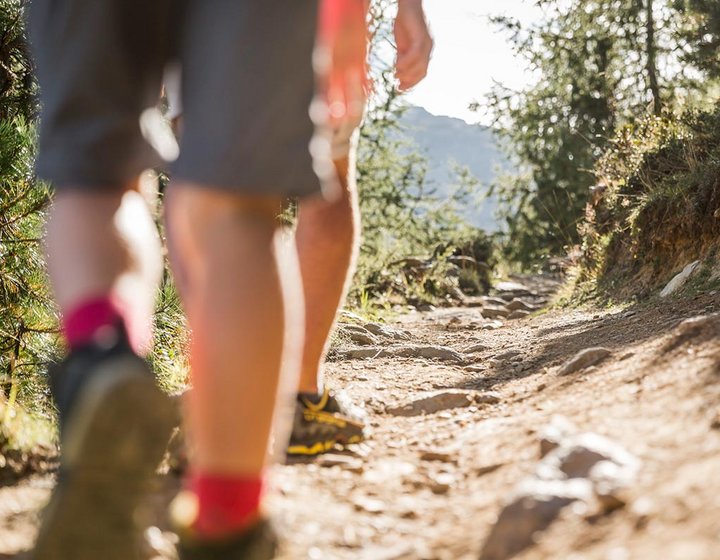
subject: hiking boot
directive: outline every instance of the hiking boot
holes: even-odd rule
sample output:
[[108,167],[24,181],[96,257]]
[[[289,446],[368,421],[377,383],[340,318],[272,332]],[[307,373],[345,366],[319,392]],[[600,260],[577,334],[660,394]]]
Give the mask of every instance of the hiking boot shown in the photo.
[[278,546],[278,539],[271,522],[265,518],[261,518],[252,526],[243,532],[216,540],[203,539],[194,534],[192,526],[197,514],[197,497],[191,492],[183,491],[175,499],[171,505],[170,512],[171,519],[179,538],[177,549],[179,560],[270,560],[276,557]]
[[32,560],[134,560],[142,558],[142,532],[137,526],[136,513],[162,455],[175,419],[170,401],[157,387],[147,364],[132,352],[121,329],[110,329],[101,340],[71,352],[65,360],[50,370],[51,389],[60,414],[61,465],[56,486],[44,512],[35,549],[28,556]]
[[270,522],[263,519],[250,529],[238,535],[215,541],[192,539],[188,537],[181,537],[178,546],[178,556],[180,560],[272,560],[276,556],[278,545],[277,536]]
[[332,394],[326,389],[320,394],[299,393],[297,400],[291,436],[287,451],[288,455],[315,455],[330,451],[336,444],[345,445],[362,442],[365,437],[364,431],[365,417],[364,410]]

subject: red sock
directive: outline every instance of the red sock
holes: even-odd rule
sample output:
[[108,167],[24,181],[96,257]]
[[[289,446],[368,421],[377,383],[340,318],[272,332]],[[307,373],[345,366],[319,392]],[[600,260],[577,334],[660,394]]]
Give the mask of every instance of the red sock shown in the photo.
[[191,489],[198,498],[198,515],[193,528],[201,537],[212,538],[219,538],[243,531],[258,519],[260,504],[263,492],[264,480],[262,476],[252,477],[235,477],[204,474],[197,474],[192,476],[190,483]]
[[139,354],[144,354],[149,347],[152,336],[151,326],[140,322],[133,317],[128,306],[123,305],[117,299],[110,296],[102,296],[83,301],[63,316],[62,323],[62,329],[68,344],[72,350],[102,338],[104,331],[112,334],[119,326],[123,327],[133,350]]
[[65,337],[70,348],[74,349],[89,344],[102,335],[103,330],[115,329],[124,324],[124,318],[119,306],[115,305],[110,297],[100,297],[92,299],[85,300],[63,316],[62,327]]

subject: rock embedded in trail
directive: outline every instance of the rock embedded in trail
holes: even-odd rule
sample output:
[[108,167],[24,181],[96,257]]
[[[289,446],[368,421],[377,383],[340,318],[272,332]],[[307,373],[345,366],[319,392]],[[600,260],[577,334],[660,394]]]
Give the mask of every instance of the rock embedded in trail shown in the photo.
[[334,467],[336,466],[353,473],[362,473],[364,469],[362,461],[358,458],[345,455],[331,454],[323,454],[317,459],[317,464],[322,467]]
[[419,454],[419,459],[425,461],[432,461],[448,463],[457,464],[457,450],[422,450]]
[[494,286],[495,290],[499,293],[518,292],[526,293],[528,295],[532,293],[529,287],[523,284],[517,282],[508,281],[504,282],[500,282]]
[[338,357],[345,359],[359,359],[392,357],[433,359],[458,363],[464,362],[465,358],[458,352],[449,347],[425,345],[405,345],[407,346],[389,347],[382,347],[374,346],[370,347],[346,350],[337,352]]
[[481,312],[484,318],[490,319],[505,318],[509,316],[511,312],[505,307],[492,305],[493,306],[489,305],[482,307]]
[[618,444],[602,436],[592,433],[583,433],[569,438],[556,449],[546,456],[538,466],[536,477],[554,479],[562,477],[587,480],[592,484],[594,494],[600,507],[600,514],[604,514],[625,506],[626,502],[625,492],[635,484],[641,465],[641,461]]
[[505,466],[505,463],[496,463],[478,467],[475,471],[475,476],[481,477],[491,473]]
[[377,514],[381,513],[387,509],[386,504],[381,500],[365,496],[359,496],[354,499],[353,504],[357,511],[364,511],[373,514]]
[[574,426],[563,417],[554,417],[550,425],[541,431],[541,446],[543,458],[538,464],[534,475],[520,484],[517,491],[501,512],[485,543],[480,560],[505,560],[511,558],[533,544],[537,533],[548,528],[564,508],[575,503],[582,506],[573,512],[585,515],[591,508],[600,512],[592,516],[602,515],[624,506],[626,502],[623,492],[635,482],[640,466],[640,461],[621,446],[605,437],[592,433],[577,434]]
[[507,361],[509,360],[514,361],[513,358],[518,358],[523,353],[519,350],[508,350],[495,356],[491,359],[497,360],[499,362]]
[[561,366],[557,372],[557,375],[562,376],[569,375],[597,364],[611,355],[611,351],[609,349],[601,347],[595,347],[586,349],[580,352],[574,357]]
[[440,474],[428,476],[427,481],[427,486],[434,494],[439,495],[446,494],[457,482],[454,475],[447,473],[438,473]]
[[580,479],[564,481],[548,481],[529,479],[520,485],[520,489],[503,509],[484,544],[479,560],[506,560],[516,555],[533,544],[535,534],[548,528],[565,507],[576,502],[590,503],[593,498],[592,486],[588,481]]
[[381,324],[377,323],[368,323],[363,326],[367,331],[377,336],[397,340],[410,340],[412,336],[408,332]]
[[717,328],[718,323],[720,323],[720,312],[707,315],[703,315],[683,320],[676,328],[674,332],[674,344],[680,343],[689,338],[695,337],[705,332],[710,328]]
[[537,310],[537,306],[531,305],[520,299],[515,299],[504,306],[511,311],[521,311],[532,312]]
[[503,299],[494,297],[485,296],[481,296],[483,297],[479,298],[483,305],[505,307],[507,302]]
[[540,448],[540,457],[543,458],[566,441],[572,436],[578,433],[578,428],[563,416],[554,416],[549,424],[542,429],[539,434]]
[[511,313],[508,317],[509,320],[514,320],[523,319],[527,317],[531,314],[529,311],[520,310],[516,310]]
[[341,359],[373,359],[390,355],[385,348],[374,346],[371,347],[359,348],[337,351],[337,357]]
[[392,355],[405,358],[414,358],[437,359],[443,361],[462,362],[466,359],[460,353],[448,347],[440,346],[430,346],[413,345],[409,346],[403,346],[392,349]]
[[473,391],[453,390],[446,390],[437,392],[398,406],[386,408],[386,413],[397,416],[404,416],[409,417],[435,413],[458,408],[464,408],[480,404],[497,404],[500,400],[500,396],[495,393],[482,393]]
[[378,339],[370,332],[361,326],[346,324],[339,324],[339,335],[357,344],[365,346],[378,345]]
[[387,407],[386,412],[392,415],[399,416],[416,416],[424,414],[430,414],[451,409],[468,407],[474,405],[474,400],[469,392],[456,390],[458,391],[442,391],[408,403],[394,407]]
[[490,350],[490,349],[491,348],[486,345],[482,344],[475,344],[463,350],[464,354],[473,354],[483,352]]
[[538,476],[542,478],[554,478],[558,476],[557,471],[569,478],[591,478],[591,472],[598,463],[608,461],[625,470],[625,473],[617,473],[630,481],[637,474],[640,465],[639,460],[618,444],[604,437],[594,433],[583,433],[568,438],[544,458],[539,467]]

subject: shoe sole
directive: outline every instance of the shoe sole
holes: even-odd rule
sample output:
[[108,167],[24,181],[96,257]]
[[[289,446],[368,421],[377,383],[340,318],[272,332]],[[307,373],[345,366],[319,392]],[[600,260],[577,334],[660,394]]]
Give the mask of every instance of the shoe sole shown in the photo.
[[162,457],[176,417],[171,401],[156,385],[144,362],[135,357],[123,356],[99,365],[100,371],[88,382],[66,427],[62,453],[62,478],[45,511],[36,547],[29,557],[33,560],[132,560],[141,558],[135,514]]

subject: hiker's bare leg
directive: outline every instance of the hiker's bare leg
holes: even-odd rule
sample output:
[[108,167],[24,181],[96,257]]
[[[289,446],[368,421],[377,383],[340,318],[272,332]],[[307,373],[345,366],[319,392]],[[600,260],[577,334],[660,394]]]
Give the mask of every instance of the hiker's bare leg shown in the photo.
[[67,313],[88,299],[109,294],[120,299],[127,308],[129,321],[145,323],[148,333],[154,307],[156,286],[161,276],[162,264],[160,241],[152,218],[144,199],[136,190],[138,184],[134,182],[121,189],[76,190],[69,188],[60,189],[53,201],[47,226],[46,245],[48,256],[48,267],[57,302],[62,312]]
[[306,307],[305,322],[305,337],[299,386],[301,392],[316,393],[322,384],[322,368],[331,331],[339,308],[346,294],[355,266],[359,243],[360,220],[354,166],[354,161],[345,158],[334,162],[342,185],[342,197],[331,202],[320,199],[305,200],[300,203],[296,235],[296,241],[302,276]]
[[297,265],[292,258],[282,259],[277,218],[280,198],[254,198],[191,184],[171,185],[166,199],[169,225],[174,244],[174,266],[179,265],[185,273],[183,287],[186,312],[193,335],[191,355],[194,389],[188,393],[187,416],[189,433],[194,445],[193,467],[203,472],[221,475],[258,475],[265,466],[283,355],[291,368],[293,354],[299,354],[302,332],[302,302]]

